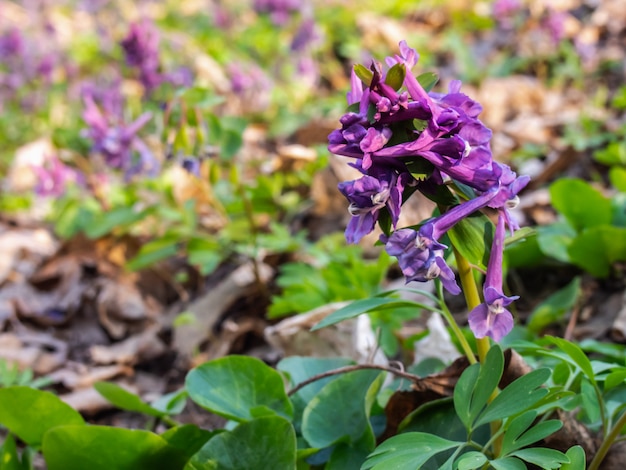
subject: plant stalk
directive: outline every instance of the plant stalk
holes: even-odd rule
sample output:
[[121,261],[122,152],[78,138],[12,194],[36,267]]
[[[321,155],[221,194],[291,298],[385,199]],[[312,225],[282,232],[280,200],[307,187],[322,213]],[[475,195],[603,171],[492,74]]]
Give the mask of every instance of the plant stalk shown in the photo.
[[611,446],[619,436],[623,427],[626,426],[626,413],[624,413],[615,424],[611,430],[606,436],[603,440],[599,448],[591,462],[587,470],[599,470],[601,464],[609,450]]
[[[472,269],[468,261],[454,246],[452,246],[467,306],[470,311],[481,304],[479,292],[473,274]],[[499,436],[493,440],[493,448],[494,456],[499,456],[502,444],[502,436],[498,434],[501,427],[501,421],[490,422],[491,434],[493,436]],[[488,352],[490,348],[490,342],[488,337],[476,339],[479,362],[484,363]],[[498,394],[497,388],[488,401],[491,401]]]

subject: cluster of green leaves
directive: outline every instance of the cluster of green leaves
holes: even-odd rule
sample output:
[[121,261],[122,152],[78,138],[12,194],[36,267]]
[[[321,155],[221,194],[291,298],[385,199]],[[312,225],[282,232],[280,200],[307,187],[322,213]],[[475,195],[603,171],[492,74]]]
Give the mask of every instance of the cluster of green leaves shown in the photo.
[[[536,239],[529,239],[525,244],[518,247],[519,251],[509,253],[509,266],[525,265],[532,261],[539,262],[543,256],[565,263],[573,264],[599,278],[606,278],[612,274],[616,261],[626,261],[626,193],[617,191],[610,198],[589,183],[580,179],[572,178],[563,178],[552,184],[550,190],[552,205],[562,216],[562,220],[550,225],[538,227]],[[617,186],[626,184],[626,174],[615,173],[616,178],[621,175],[625,181],[616,180]]]
[[[524,462],[531,463],[543,469],[585,469],[585,457],[582,448],[574,447],[565,454],[553,449],[532,446],[562,428],[562,421],[556,420],[536,419],[555,405],[560,396],[554,390],[542,387],[550,376],[550,370],[546,368],[534,370],[511,383],[495,396],[504,368],[504,357],[499,346],[492,346],[483,364],[474,364],[464,371],[456,385],[452,399],[444,399],[422,406],[408,416],[400,425],[401,433],[382,443],[368,458],[362,469],[382,470],[388,468],[413,469],[465,470],[491,468],[498,470],[517,470],[527,468]],[[491,433],[488,426],[498,422],[497,431]],[[436,435],[431,431],[435,420],[439,421]]]
[[[284,359],[274,369],[253,357],[229,356],[204,363],[189,372],[184,389],[165,396],[150,405],[116,384],[101,382],[94,387],[113,404],[125,410],[142,413],[171,426],[160,433],[86,424],[81,416],[53,394],[22,386],[0,389],[0,422],[10,433],[2,448],[2,470],[31,469],[33,453],[40,451],[49,469],[147,469],[189,470],[258,468],[259,463],[276,470],[335,469],[433,469],[468,470],[473,469],[518,470],[526,468],[525,461],[544,469],[585,469],[585,454],[579,446],[564,453],[536,445],[562,427],[561,421],[547,418],[555,408],[580,409],[587,418],[593,414],[593,394],[586,390],[585,382],[593,388],[603,382],[607,393],[617,387],[626,388],[624,366],[597,368],[576,345],[552,337],[559,350],[536,347],[533,353],[558,360],[569,367],[567,375],[562,368],[539,368],[523,376],[497,392],[504,367],[503,350],[494,345],[483,364],[473,364],[462,373],[452,397],[423,404],[403,420],[396,435],[376,446],[376,438],[385,428],[384,405],[393,391],[383,386],[385,372],[348,367],[354,364],[348,359],[292,357]],[[188,399],[225,420],[224,428],[209,430],[177,423],[173,417],[182,412]],[[612,416],[621,416],[624,406],[616,406],[616,394],[608,404]],[[20,455],[13,436],[28,445]],[[292,392],[287,390],[312,378],[318,378]],[[322,374],[344,368],[343,373]],[[495,434],[489,431],[497,423]]]

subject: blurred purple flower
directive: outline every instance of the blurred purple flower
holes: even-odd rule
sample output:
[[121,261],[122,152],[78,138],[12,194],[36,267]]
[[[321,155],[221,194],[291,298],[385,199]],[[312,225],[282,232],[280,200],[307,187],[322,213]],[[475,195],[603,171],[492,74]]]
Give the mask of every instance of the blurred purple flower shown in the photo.
[[[142,140],[136,134],[152,117],[151,113],[145,113],[129,125],[124,123],[118,117],[108,113],[103,113],[97,105],[91,95],[85,95],[84,100],[85,108],[82,116],[88,127],[83,133],[93,142],[92,150],[102,156],[109,167],[122,170],[127,178],[139,173],[154,175],[159,171],[159,163]],[[133,157],[134,150],[140,156],[137,162]]]
[[227,67],[227,73],[230,79],[231,92],[237,96],[247,112],[257,112],[265,110],[270,102],[270,96],[273,85],[272,81],[264,71],[255,64],[232,62]]
[[0,58],[5,60],[11,57],[21,57],[24,47],[23,40],[22,36],[20,32],[17,28],[13,28],[3,34],[0,38]]
[[281,26],[288,22],[293,13],[300,11],[302,4],[302,0],[254,0],[253,5],[254,10],[258,13],[262,13],[269,14],[272,21],[276,26]]
[[492,9],[493,15],[501,28],[508,29],[513,28],[514,17],[522,8],[522,4],[520,0],[496,0],[493,2]]
[[64,194],[69,184],[74,183],[78,183],[83,179],[77,171],[61,162],[57,157],[53,156],[48,158],[43,166],[32,166],[37,178],[37,182],[34,191],[38,196],[49,197],[58,197]]
[[562,41],[565,36],[565,22],[567,14],[561,11],[557,11],[551,8],[548,8],[546,17],[542,20],[542,28],[549,33],[554,45],[558,45]]
[[470,328],[477,338],[488,336],[498,342],[510,332],[514,324],[512,314],[505,308],[520,296],[507,297],[502,292],[503,270],[502,263],[505,234],[505,217],[501,212],[498,219],[483,289],[484,301],[470,312],[468,320]]
[[302,52],[310,48],[310,47],[315,41],[319,39],[319,35],[316,29],[316,22],[311,18],[306,18],[301,23],[291,42],[290,48],[292,52]]
[[128,35],[120,43],[125,52],[126,60],[127,64],[138,69],[139,73],[139,79],[145,88],[148,94],[162,83],[163,78],[159,71],[160,66],[159,51],[159,34],[155,25],[145,18],[141,21],[132,23]]

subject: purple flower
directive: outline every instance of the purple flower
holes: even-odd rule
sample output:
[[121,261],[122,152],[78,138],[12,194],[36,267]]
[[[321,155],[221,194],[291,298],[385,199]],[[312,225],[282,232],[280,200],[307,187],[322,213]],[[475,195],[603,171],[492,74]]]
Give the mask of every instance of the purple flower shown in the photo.
[[505,232],[505,215],[500,214],[498,220],[489,260],[485,282],[483,289],[484,302],[471,311],[468,319],[470,328],[477,338],[491,337],[494,341],[499,341],[510,332],[514,324],[512,314],[505,308],[518,298],[518,296],[508,297],[502,293],[503,270],[502,266]]
[[318,40],[319,36],[316,30],[316,26],[315,21],[311,18],[306,18],[301,23],[297,31],[292,40],[290,47],[291,51],[295,53],[301,53],[307,50],[314,42]]
[[148,93],[149,93],[162,83],[163,78],[159,72],[160,63],[159,56],[159,38],[158,31],[152,22],[146,19],[141,21],[131,24],[129,33],[120,43],[125,52],[126,58],[126,62],[139,70],[139,79]]
[[567,14],[563,12],[548,8],[548,12],[546,17],[542,22],[542,26],[549,34],[552,40],[554,45],[558,45],[565,36],[565,22]]
[[372,232],[377,221],[380,210],[386,207],[391,217],[393,228],[397,224],[399,215],[403,189],[407,181],[413,178],[407,173],[398,174],[394,171],[381,170],[377,177],[366,175],[357,180],[340,183],[339,190],[350,202],[349,211],[352,217],[345,232],[347,243],[358,243],[362,237]]
[[389,237],[381,236],[381,241],[385,242],[385,249],[389,255],[395,256],[406,279],[407,283],[413,281],[425,282],[439,277],[443,285],[449,292],[455,295],[462,292],[455,280],[454,274],[443,258],[444,251],[446,247],[427,235],[408,228],[394,231]]
[[266,13],[270,15],[270,18],[275,25],[280,26],[288,22],[291,14],[300,10],[302,5],[300,0],[254,0],[253,7],[257,13]]
[[49,158],[46,165],[33,167],[37,177],[37,183],[34,190],[37,195],[45,197],[58,197],[64,194],[69,183],[78,183],[81,179],[80,173],[61,162],[58,158],[53,156]]
[[232,93],[237,97],[243,110],[249,113],[259,112],[265,110],[270,103],[271,93],[273,86],[273,82],[265,72],[260,67],[253,63],[242,63],[234,62],[227,65],[227,73],[230,79],[230,85]]
[[522,8],[521,0],[495,0],[492,6],[493,15],[501,28],[508,29],[512,28],[514,17]]
[[[93,143],[92,151],[102,155],[107,165],[113,168],[123,170],[127,178],[138,173],[155,175],[159,168],[159,163],[145,144],[137,135],[140,129],[145,126],[152,116],[149,112],[143,114],[131,124],[124,124],[119,117],[106,112],[102,112],[91,95],[87,94],[84,98],[85,107],[83,118],[88,126],[84,133]],[[133,159],[133,151],[137,152],[139,156],[138,162]]]

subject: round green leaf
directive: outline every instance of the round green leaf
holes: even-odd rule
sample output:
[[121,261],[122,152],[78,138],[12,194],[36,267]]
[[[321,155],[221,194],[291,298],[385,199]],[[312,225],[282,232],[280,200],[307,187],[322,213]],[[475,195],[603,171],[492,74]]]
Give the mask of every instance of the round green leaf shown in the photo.
[[556,210],[560,212],[577,231],[594,226],[609,224],[611,223],[612,214],[611,203],[602,193],[581,179],[565,178],[557,181],[551,185],[550,189],[551,201]]
[[603,226],[593,227],[584,231],[574,239],[568,249],[568,253],[572,262],[596,277],[607,277],[610,273],[611,266],[615,261],[626,261],[626,228],[622,227],[607,226]]
[[201,365],[190,371],[186,379],[186,387],[191,399],[204,408],[214,413],[236,421],[248,421],[257,416],[272,414],[277,414],[290,420],[293,415],[293,407],[285,392],[282,375],[258,359],[247,356],[239,356],[233,355],[214,360]]
[[296,436],[292,425],[286,420],[278,416],[266,416],[238,425],[232,432],[224,432],[212,438],[194,455],[185,467],[185,470],[236,470],[261,468],[276,470],[294,470],[296,466]]
[[369,388],[377,378],[382,375],[379,371],[371,370],[358,370],[346,374],[327,384],[309,403],[303,412],[302,432],[303,436],[312,447],[321,448],[327,447],[339,441],[355,442],[361,438],[366,430],[371,428],[368,418],[369,414],[366,405],[366,400]]
[[52,393],[38,390],[23,386],[14,386],[0,389],[0,423],[26,443],[37,448],[41,445],[44,435],[47,431],[57,426],[66,425],[84,425],[84,421],[81,415],[70,406],[65,403]]
[[458,470],[473,470],[483,468],[484,465],[488,460],[486,456],[483,453],[475,451],[470,451],[472,452],[468,452],[459,458],[457,466]]
[[566,452],[566,456],[570,459],[570,463],[563,464],[560,470],[584,470],[586,467],[586,458],[584,449],[579,445],[577,445],[572,447]]
[[47,432],[44,437],[42,451],[49,470],[161,470],[179,470],[183,468],[187,459],[185,453],[170,445],[165,439],[151,432],[140,430],[132,430],[102,426],[59,426]]

